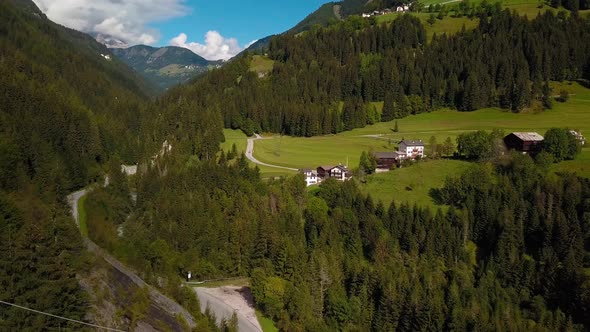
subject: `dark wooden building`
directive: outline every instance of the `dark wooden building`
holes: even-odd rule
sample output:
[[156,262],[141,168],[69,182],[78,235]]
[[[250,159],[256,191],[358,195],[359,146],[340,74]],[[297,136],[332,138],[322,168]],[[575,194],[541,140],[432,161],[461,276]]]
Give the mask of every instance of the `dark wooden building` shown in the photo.
[[330,175],[330,171],[335,167],[333,166],[319,166],[316,171],[317,171],[317,176],[320,178],[324,179],[329,177]]
[[534,154],[540,152],[543,145],[544,137],[539,134],[535,132],[514,132],[504,137],[504,142],[508,150],[514,150],[529,154]]
[[376,160],[377,164],[377,169],[391,170],[390,169],[394,167],[392,166],[397,165],[397,163],[399,158],[398,153],[394,152],[375,152],[373,155]]

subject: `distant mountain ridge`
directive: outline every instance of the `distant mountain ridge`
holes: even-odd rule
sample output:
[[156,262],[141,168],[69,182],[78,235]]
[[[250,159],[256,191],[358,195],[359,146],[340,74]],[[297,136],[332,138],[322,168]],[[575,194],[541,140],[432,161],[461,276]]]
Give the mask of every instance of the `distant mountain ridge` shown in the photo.
[[183,83],[213,68],[219,67],[225,62],[221,60],[213,61],[207,60],[188,49],[174,46],[170,46],[158,48],[145,45],[137,45],[127,48],[110,48],[112,53],[135,70],[149,81],[164,90],[172,86]]

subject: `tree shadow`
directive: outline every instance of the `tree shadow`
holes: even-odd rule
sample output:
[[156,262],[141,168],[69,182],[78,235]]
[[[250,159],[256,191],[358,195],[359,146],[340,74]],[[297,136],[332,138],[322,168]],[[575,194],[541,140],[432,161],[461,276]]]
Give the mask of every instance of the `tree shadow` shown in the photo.
[[444,197],[444,195],[442,189],[438,188],[431,188],[428,193],[431,198],[436,205],[445,205],[446,203]]
[[245,300],[247,303],[249,307],[254,308],[255,306],[253,295],[252,295],[250,287],[246,286],[244,286],[236,290]]

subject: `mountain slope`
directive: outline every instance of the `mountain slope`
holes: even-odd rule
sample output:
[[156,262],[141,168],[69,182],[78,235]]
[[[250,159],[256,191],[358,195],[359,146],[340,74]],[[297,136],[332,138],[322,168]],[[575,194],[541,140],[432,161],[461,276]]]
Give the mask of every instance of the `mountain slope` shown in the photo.
[[114,54],[124,62],[130,66],[152,83],[163,89],[167,89],[171,86],[186,82],[197,75],[206,72],[212,67],[220,66],[223,62],[221,61],[209,61],[205,59],[185,48],[171,46],[159,48],[152,47],[144,45],[138,45],[134,47],[110,49]]
[[[144,117],[145,102],[151,92],[147,84],[126,65],[115,58],[109,50],[85,34],[60,26],[48,20],[32,2],[0,0],[0,253],[0,296],[2,300],[73,319],[87,320],[88,297],[80,287],[76,276],[88,271],[92,262],[85,252],[80,234],[69,214],[65,198],[67,192],[97,181],[101,178],[108,160],[115,161],[116,155],[129,162],[136,160],[140,119]],[[0,330],[5,331],[65,329],[80,330],[80,325],[1,305],[0,310]]]
[[299,33],[303,31],[309,30],[312,26],[317,25],[325,26],[329,23],[341,20],[351,15],[358,15],[364,12],[368,12],[379,9],[388,8],[403,3],[407,3],[407,1],[401,0],[343,0],[338,2],[330,2],[323,5],[305,18],[295,26],[288,31],[291,33]]

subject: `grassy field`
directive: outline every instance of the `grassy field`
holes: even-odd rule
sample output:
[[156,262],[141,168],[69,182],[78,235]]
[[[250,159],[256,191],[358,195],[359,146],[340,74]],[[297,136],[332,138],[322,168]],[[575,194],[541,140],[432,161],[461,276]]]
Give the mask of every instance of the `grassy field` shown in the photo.
[[240,287],[245,286],[249,286],[249,279],[247,278],[240,278],[238,279],[234,279],[215,281],[201,283],[193,282],[187,282],[186,284],[191,285],[189,286],[193,287],[214,288],[226,286],[235,286]]
[[571,161],[566,161],[556,164],[552,165],[552,170],[556,172],[572,172],[578,175],[583,177],[590,178],[590,147],[587,147],[582,150],[582,154],[578,155],[576,159]]
[[397,169],[386,173],[375,174],[366,178],[366,183],[360,185],[364,193],[370,193],[375,201],[382,200],[386,207],[393,199],[398,203],[407,202],[414,203],[423,206],[435,206],[429,195],[430,188],[441,188],[447,176],[454,176],[459,175],[474,164],[465,161],[449,160],[435,160],[433,161],[423,161],[409,167]]
[[[347,164],[352,168],[357,168],[361,151],[392,151],[401,139],[422,139],[427,143],[433,135],[440,144],[449,136],[454,142],[459,133],[477,130],[503,129],[505,133],[516,131],[536,131],[543,135],[550,127],[567,127],[579,130],[584,134],[590,133],[590,91],[575,83],[551,83],[555,95],[563,89],[570,93],[570,99],[565,103],[555,103],[552,110],[537,112],[514,113],[493,107],[472,112],[460,112],[452,110],[444,110],[412,116],[398,120],[399,132],[393,133],[394,122],[379,123],[339,134],[309,138],[284,136],[255,142],[254,156],[262,162],[296,168],[315,168],[321,165]],[[434,186],[439,186],[447,175],[460,172],[466,165],[456,161],[442,160],[417,165],[388,173],[368,177],[369,181],[363,188],[376,194],[376,198],[387,202],[396,197],[404,197],[413,202],[431,203],[427,191]],[[572,171],[582,176],[590,176],[590,147],[586,147],[576,160],[564,162],[553,166],[554,171]],[[226,142],[223,146],[227,151],[235,141],[239,151],[246,148],[246,137],[240,132],[226,130]],[[264,177],[286,175],[275,169],[260,168]],[[409,181],[414,181],[413,191],[405,191]],[[430,180],[419,180],[426,177]],[[408,175],[399,177],[404,173]]]
[[85,237],[88,237],[87,218],[86,207],[85,203],[87,198],[87,195],[83,195],[78,201],[78,206],[79,226],[81,234]]
[[[436,19],[436,22],[432,25],[426,22],[430,18],[430,13],[411,13],[415,16],[420,19],[426,30],[427,36],[427,40],[431,40],[434,34],[440,35],[444,33],[448,35],[456,33],[462,30],[464,26],[466,30],[474,29],[478,24],[478,19],[475,18],[471,19],[467,17],[453,17],[447,16],[440,20]],[[403,14],[394,13],[376,17],[378,23],[390,22],[396,19],[398,16]]]
[[[435,33],[439,35],[445,33],[449,35],[461,31],[464,26],[466,30],[474,29],[479,23],[478,18],[458,17],[451,17],[454,13],[453,8],[458,6],[461,1],[435,0],[426,0],[422,2],[425,7],[422,13],[409,13],[420,19],[425,27],[427,35],[429,41]],[[544,3],[537,0],[500,0],[502,8],[517,12],[521,15],[525,15],[531,19],[548,10],[556,13],[560,11],[564,11],[564,9],[556,9]],[[428,12],[428,5],[443,4],[449,9],[449,15],[445,16],[442,20],[436,19],[435,23],[430,25],[427,21],[432,13]],[[404,13],[392,13],[385,15],[376,17],[377,23],[383,23],[390,22],[396,19],[400,15]],[[584,16],[590,15],[590,10],[579,11],[579,15]],[[481,2],[480,0],[470,1],[473,5]],[[492,0],[490,3],[497,2]]]
[[[247,136],[240,130],[224,129],[225,142],[221,144],[221,149],[227,152],[231,150],[233,144],[236,144],[236,147],[239,154],[245,152],[247,145]],[[286,170],[263,166],[258,165],[263,178],[279,177],[284,176],[288,176],[296,173]],[[247,162],[253,167],[257,165],[249,161]],[[258,142],[256,142],[254,147],[257,147]]]
[[261,326],[263,332],[277,332],[279,331],[275,325],[273,321],[263,315],[260,311],[256,310],[256,315],[259,322]]
[[272,71],[274,65],[274,61],[263,56],[258,55],[254,55],[251,62],[250,66],[250,70],[255,72],[259,74],[266,74]]
[[554,103],[554,109],[536,113],[517,113],[495,108],[484,109],[472,112],[460,112],[452,110],[444,110],[411,116],[398,120],[399,132],[393,133],[394,122],[383,122],[335,135],[323,136],[309,138],[284,136],[255,142],[254,156],[261,161],[277,165],[300,168],[329,164],[346,163],[347,157],[349,166],[356,168],[361,152],[372,148],[376,151],[393,150],[400,139],[421,139],[427,142],[433,135],[440,144],[449,136],[454,140],[461,132],[499,128],[506,132],[517,131],[537,131],[542,134],[551,127],[567,127],[580,130],[584,133],[590,133],[590,91],[575,83],[553,83],[553,89],[556,94],[563,88],[571,93],[568,103]]

